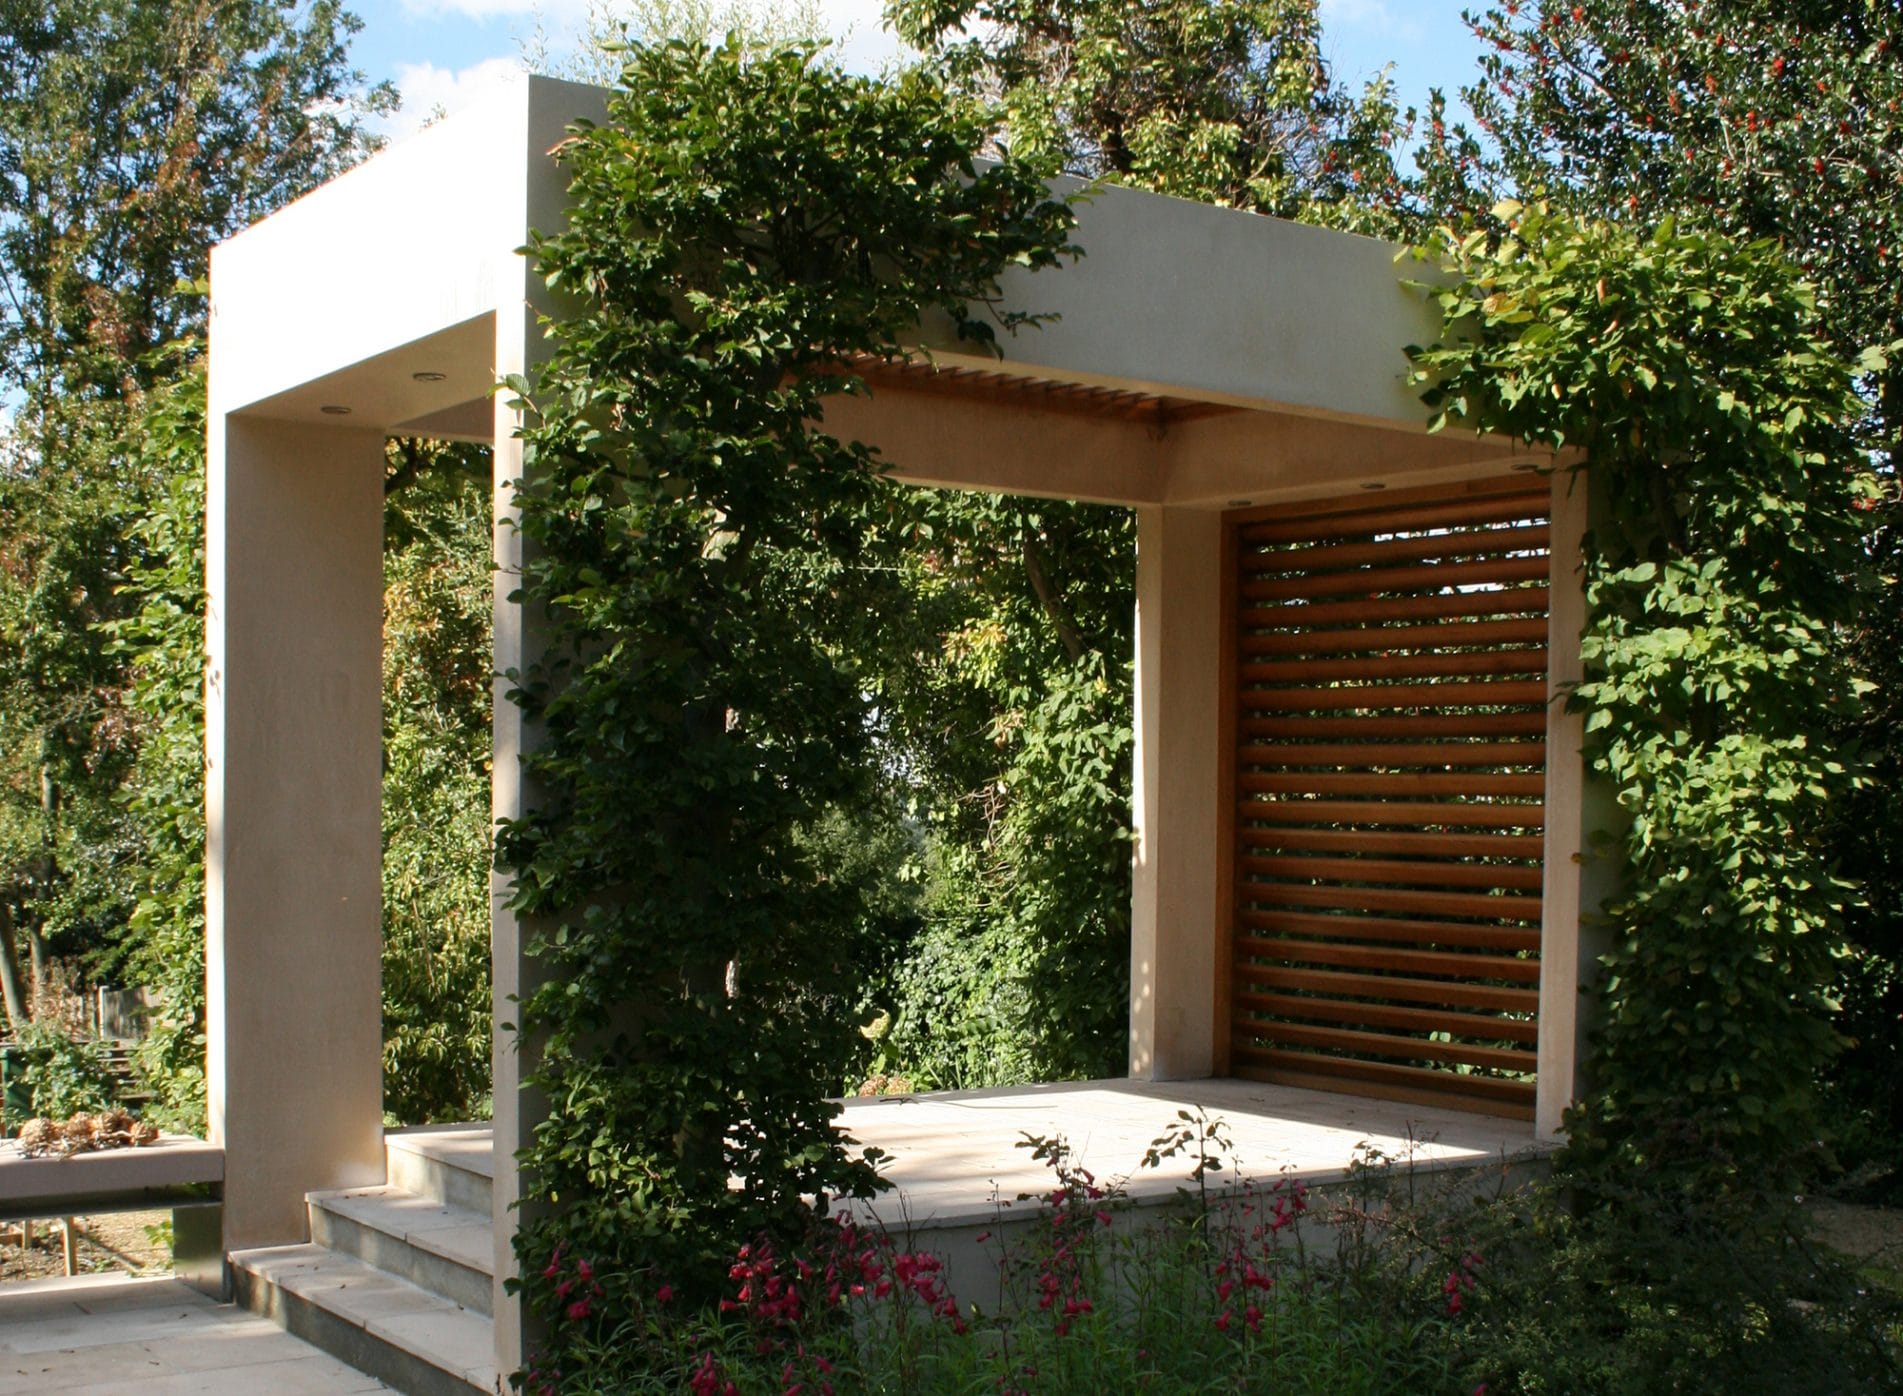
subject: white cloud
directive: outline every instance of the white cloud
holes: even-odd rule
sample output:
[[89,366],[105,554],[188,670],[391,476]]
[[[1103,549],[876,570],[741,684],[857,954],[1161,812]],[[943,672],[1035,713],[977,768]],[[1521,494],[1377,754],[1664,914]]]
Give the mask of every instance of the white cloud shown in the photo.
[[1425,36],[1425,32],[1418,15],[1398,16],[1385,0],[1318,0],[1324,36],[1337,27],[1347,27],[1405,42],[1418,42]]
[[507,57],[492,57],[457,70],[443,69],[430,62],[397,64],[395,80],[403,100],[399,112],[386,123],[385,132],[391,139],[401,139],[442,116],[461,109],[508,82],[523,76],[520,61]]
[[432,17],[448,15],[459,15],[479,21],[504,16],[542,16],[552,29],[582,18],[587,9],[587,0],[402,0],[403,8],[413,14]]

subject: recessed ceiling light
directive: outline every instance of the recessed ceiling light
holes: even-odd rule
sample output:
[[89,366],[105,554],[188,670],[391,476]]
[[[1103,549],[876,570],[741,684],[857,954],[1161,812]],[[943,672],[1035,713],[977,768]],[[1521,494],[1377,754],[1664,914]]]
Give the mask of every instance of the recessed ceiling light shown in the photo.
[[444,381],[448,375],[442,372],[425,370],[412,373],[413,380],[418,382],[429,383]]
[[353,409],[345,405],[330,404],[321,406],[319,411],[328,415],[350,415]]

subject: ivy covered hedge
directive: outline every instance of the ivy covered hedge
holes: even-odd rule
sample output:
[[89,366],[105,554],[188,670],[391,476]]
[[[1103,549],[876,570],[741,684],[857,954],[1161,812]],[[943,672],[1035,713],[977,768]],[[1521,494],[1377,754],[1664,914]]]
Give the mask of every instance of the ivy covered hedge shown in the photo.
[[1778,249],[1666,221],[1650,234],[1508,202],[1495,209],[1506,236],[1447,230],[1421,254],[1438,257],[1458,281],[1434,291],[1446,325],[1443,343],[1415,354],[1436,417],[1578,455],[1595,502],[1586,548],[1585,680],[1572,700],[1585,715],[1589,769],[1615,792],[1621,825],[1594,854],[1614,860],[1624,886],[1603,917],[1610,944],[1594,1004],[1588,1092],[1570,1120],[1570,1162],[1581,1173],[1636,1170],[1690,1190],[1783,1186],[1803,1176],[1818,1132],[1815,1082],[1837,1047],[1826,992],[1842,949],[1841,915],[1847,895],[1820,835],[1827,812],[1859,779],[1830,738],[1865,687],[1847,664],[1841,628],[1857,612],[1865,514],[1877,488],[1848,428],[1857,420],[1856,372],[1821,341],[1814,297]]
[[[836,72],[803,45],[766,50],[679,44],[631,49],[605,125],[578,127],[559,152],[571,179],[569,228],[532,248],[549,285],[570,300],[542,372],[514,386],[526,406],[524,483],[516,494],[528,557],[520,597],[548,638],[547,661],[518,676],[515,696],[544,738],[524,766],[540,808],[501,830],[498,848],[542,983],[519,1005],[529,1081],[552,1105],[522,1153],[528,1204],[518,1242],[527,1296],[542,1315],[615,1306],[614,1287],[665,1281],[687,1296],[713,1296],[740,1237],[797,1235],[828,1196],[865,1193],[876,1180],[833,1134],[829,1104],[855,1045],[854,981],[865,889],[820,848],[828,816],[856,804],[874,767],[863,683],[826,637],[851,623],[843,578],[864,542],[858,520],[880,469],[872,450],[823,430],[828,399],[864,388],[852,374],[865,357],[895,359],[924,314],[940,313],[979,346],[995,332],[967,307],[992,301],[1006,265],[1049,266],[1066,253],[1071,214],[1022,161],[978,167],[982,127],[927,75],[880,83]],[[557,1292],[557,1253],[588,1257],[602,1293]]]

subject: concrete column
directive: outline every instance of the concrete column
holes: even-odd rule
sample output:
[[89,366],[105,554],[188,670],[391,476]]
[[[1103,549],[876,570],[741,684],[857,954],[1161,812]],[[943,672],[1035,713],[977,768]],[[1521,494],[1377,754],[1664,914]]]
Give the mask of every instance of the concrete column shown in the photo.
[[1221,721],[1222,518],[1217,512],[1165,506],[1138,508],[1134,786],[1134,855],[1129,1072],[1136,1080],[1194,1079],[1211,1075],[1219,1058],[1217,1023],[1219,816]]
[[1582,757],[1583,723],[1580,715],[1566,710],[1566,697],[1584,673],[1578,647],[1586,616],[1582,543],[1593,513],[1593,483],[1583,468],[1561,467],[1553,476],[1550,575],[1545,862],[1542,904],[1541,966],[1535,1130],[1541,1140],[1562,1139],[1562,1113],[1587,1089],[1582,1071],[1591,1019],[1589,999],[1606,939],[1594,913],[1615,889],[1616,869],[1594,851],[1595,836],[1618,828],[1617,804],[1603,782],[1590,779]]
[[[509,878],[492,872],[492,1009],[493,1161],[492,1214],[495,1255],[493,1301],[498,1369],[504,1373],[521,1368],[525,1352],[522,1303],[504,1287],[518,1269],[513,1247],[522,1190],[516,1155],[545,1113],[545,1102],[523,1088],[523,1074],[531,1065],[517,1045],[518,999],[539,982],[533,961],[524,953],[528,930],[509,907]],[[535,746],[535,736],[521,709],[508,696],[512,683],[506,674],[525,669],[536,657],[539,641],[523,607],[509,599],[519,580],[525,544],[514,526],[514,486],[522,474],[522,443],[514,437],[518,416],[507,406],[508,394],[499,394],[496,403],[496,435],[493,459],[496,585],[493,619],[495,679],[492,704],[492,813],[497,820],[518,818],[534,808],[535,799],[521,769],[521,755]],[[497,316],[499,341],[513,330],[519,355],[526,318],[505,310]]]
[[[521,1368],[528,1344],[522,1302],[504,1288],[517,1269],[514,1244],[524,1189],[516,1155],[546,1113],[548,1102],[522,1084],[536,1049],[519,1043],[517,999],[541,983],[538,965],[525,951],[534,927],[524,925],[508,906],[509,879],[495,874],[492,878],[493,1225],[495,1254],[493,1301],[497,1367],[503,1374]],[[537,745],[538,734],[509,696],[511,671],[525,671],[543,654],[547,639],[540,614],[513,601],[526,555],[524,539],[515,527],[515,486],[525,472],[518,414],[509,406],[514,394],[502,389],[495,398],[493,475],[495,589],[493,643],[495,681],[492,704],[492,812],[497,820],[518,818],[534,809],[543,797],[524,777],[520,758]],[[566,222],[567,174],[547,155],[577,118],[605,120],[605,91],[537,78],[529,84],[522,146],[531,152],[521,186],[496,190],[496,196],[521,200],[515,217],[521,228],[557,232]],[[558,317],[563,309],[525,258],[512,253],[496,265],[495,377],[532,376],[551,349],[540,320]]]
[[307,1240],[304,1193],[382,1182],[380,805],[383,446],[381,431],[231,418],[218,409],[215,359],[208,465],[207,895],[208,1077],[211,1140],[226,1149],[225,1248],[233,1250]]

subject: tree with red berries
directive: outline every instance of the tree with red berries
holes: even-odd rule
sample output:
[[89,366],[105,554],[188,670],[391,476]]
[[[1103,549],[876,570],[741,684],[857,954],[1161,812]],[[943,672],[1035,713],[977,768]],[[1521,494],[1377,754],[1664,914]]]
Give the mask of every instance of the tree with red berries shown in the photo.
[[[1456,174],[1463,193],[1447,201],[1483,210],[1502,194],[1546,198],[1591,215],[1623,216],[1645,224],[1691,213],[1733,237],[1774,239],[1817,286],[1824,328],[1840,352],[1853,359],[1865,347],[1903,340],[1903,10],[1892,0],[1726,0],[1583,0],[1565,5],[1509,2],[1470,21],[1490,46],[1480,83],[1464,92],[1479,132],[1446,131],[1431,141],[1429,160]],[[1869,444],[1894,459],[1903,436],[1903,356],[1867,382]]]
[[[1607,217],[1650,228],[1669,216],[1747,240],[1772,239],[1817,288],[1818,329],[1838,355],[1855,362],[1864,348],[1903,342],[1903,13],[1894,0],[1730,0],[1582,0],[1564,5],[1508,2],[1469,20],[1490,46],[1480,83],[1464,92],[1475,128],[1445,125],[1438,109],[1423,152],[1422,201],[1444,213],[1485,211],[1503,193],[1550,200],[1590,217]],[[1893,836],[1892,794],[1903,776],[1903,609],[1894,601],[1903,567],[1903,505],[1879,503],[1865,553],[1878,582],[1849,638],[1874,689],[1848,732],[1866,756],[1864,787],[1832,801],[1833,841],[1842,871],[1862,888],[1846,919],[1853,954],[1840,962],[1838,1027],[1850,1046],[1832,1073],[1848,1153],[1897,1152],[1903,1133],[1903,845]],[[1860,384],[1862,448],[1893,473],[1903,460],[1903,352],[1868,359]]]

